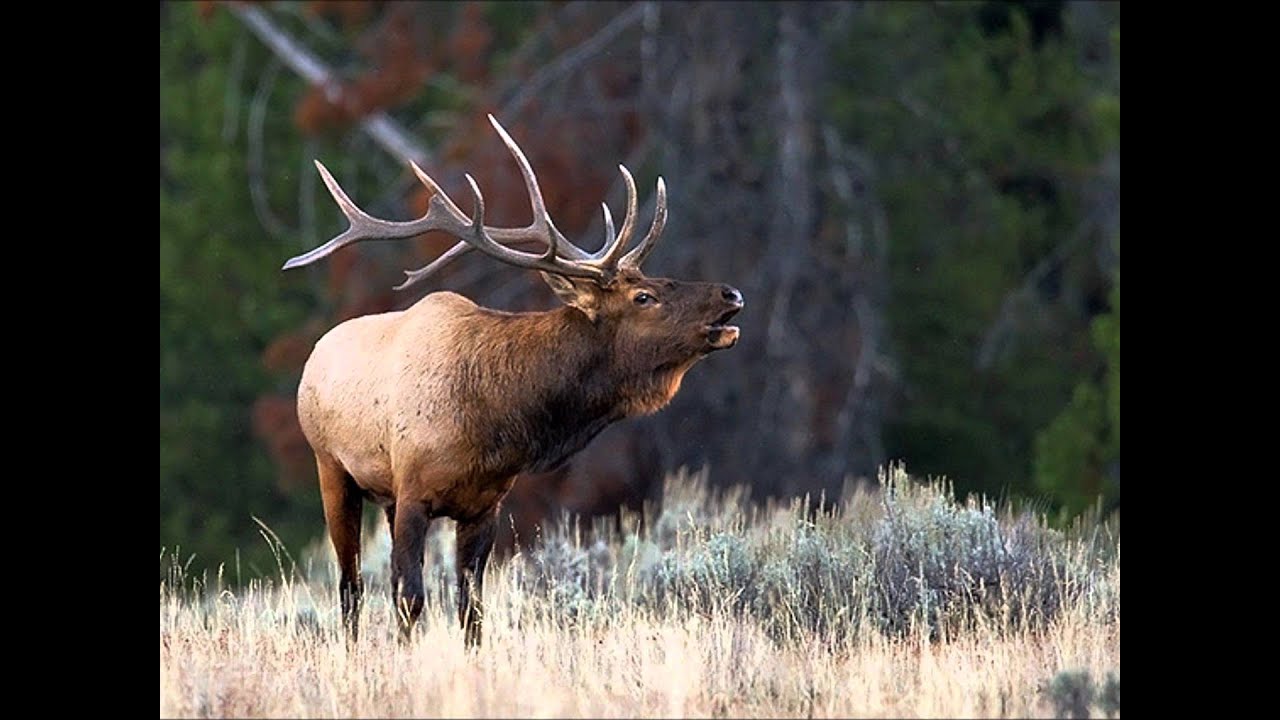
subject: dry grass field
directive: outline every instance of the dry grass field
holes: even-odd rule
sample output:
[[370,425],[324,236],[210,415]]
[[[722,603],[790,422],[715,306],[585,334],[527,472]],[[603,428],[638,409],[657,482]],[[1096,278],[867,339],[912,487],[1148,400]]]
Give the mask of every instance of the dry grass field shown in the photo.
[[1051,717],[1086,712],[1095,716],[1119,714],[1120,560],[1118,522],[1082,521],[1066,532],[1050,529],[1034,516],[955,499],[946,484],[913,482],[896,469],[875,489],[856,493],[839,507],[812,514],[801,504],[753,509],[736,493],[714,498],[697,475],[671,477],[664,509],[641,530],[574,532],[547,538],[512,559],[491,563],[486,585],[487,617],[483,648],[467,653],[453,612],[450,524],[440,521],[428,549],[428,606],[410,643],[398,641],[389,600],[386,527],[367,528],[366,597],[360,641],[352,646],[340,633],[330,555],[321,543],[304,551],[297,566],[282,552],[280,577],[228,591],[218,577],[197,581],[174,570],[160,586],[160,715],[180,717],[399,717],[403,716],[588,717]]

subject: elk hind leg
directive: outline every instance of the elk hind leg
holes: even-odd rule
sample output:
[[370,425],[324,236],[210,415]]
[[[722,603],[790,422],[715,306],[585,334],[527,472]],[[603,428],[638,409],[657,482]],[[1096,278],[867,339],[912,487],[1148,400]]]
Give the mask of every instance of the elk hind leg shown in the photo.
[[363,499],[353,479],[337,461],[317,454],[317,462],[323,506],[331,541],[337,556],[340,571],[339,592],[343,620],[352,640],[358,639],[358,622],[363,586],[360,574],[360,540]]

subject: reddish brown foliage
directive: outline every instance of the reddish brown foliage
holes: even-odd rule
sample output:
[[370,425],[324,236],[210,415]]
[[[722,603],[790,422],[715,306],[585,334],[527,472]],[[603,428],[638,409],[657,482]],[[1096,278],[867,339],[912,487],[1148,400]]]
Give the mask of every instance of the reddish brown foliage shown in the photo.
[[289,490],[312,487],[314,483],[314,464],[312,452],[299,425],[296,410],[296,401],[292,395],[273,394],[259,397],[252,408],[252,425],[254,434],[265,444],[278,472],[277,483],[283,489]]
[[309,0],[305,5],[305,12],[315,16],[329,16],[338,18],[346,29],[357,27],[366,21],[375,4],[366,0]]
[[449,58],[452,62],[454,70],[462,81],[471,84],[487,82],[489,65],[487,55],[493,40],[493,36],[484,17],[482,5],[477,2],[468,2],[461,9],[458,22],[450,35],[447,45]]
[[385,18],[376,32],[366,38],[360,45],[369,62],[369,70],[358,77],[337,83],[337,88],[312,87],[295,108],[295,123],[306,133],[314,134],[346,127],[373,113],[404,103],[417,95],[427,79],[439,64],[437,58],[424,54],[418,35],[422,34],[415,21],[417,17],[412,4],[394,4],[384,13]]
[[328,282],[330,294],[339,294],[352,283],[353,278],[352,271],[361,257],[356,253],[349,253],[342,257],[334,256],[328,264]]
[[312,135],[347,125],[350,121],[352,115],[340,105],[330,101],[324,88],[313,86],[303,97],[295,108],[294,121],[301,131]]
[[335,254],[328,264],[328,284],[330,296],[338,299],[339,305],[334,317],[335,323],[360,315],[385,312],[394,308],[395,300],[391,282],[384,273],[372,272],[371,261],[358,250],[353,252]]
[[322,334],[322,328],[318,322],[313,321],[299,330],[287,333],[273,340],[262,353],[262,364],[268,371],[293,374],[301,370],[315,343]]
[[387,312],[395,308],[397,299],[391,287],[387,286],[381,289],[372,289],[351,298],[340,307],[337,313],[337,318],[339,322],[355,317]]
[[212,16],[218,3],[214,0],[197,0],[196,4],[198,17],[203,21],[208,21]]

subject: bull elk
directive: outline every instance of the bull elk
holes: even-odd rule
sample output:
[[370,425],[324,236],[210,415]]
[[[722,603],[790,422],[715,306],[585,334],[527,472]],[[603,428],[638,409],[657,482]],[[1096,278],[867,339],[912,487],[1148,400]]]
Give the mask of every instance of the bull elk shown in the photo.
[[[411,272],[397,290],[413,285],[472,248],[515,267],[537,270],[565,306],[550,311],[514,313],[485,308],[453,292],[432,292],[407,309],[350,319],[329,330],[316,344],[305,365],[298,390],[298,419],[316,460],[326,522],[340,567],[339,595],[344,624],[356,638],[362,588],[359,557],[362,506],[366,498],[384,507],[392,535],[392,579],[400,631],[407,638],[424,605],[422,569],[426,532],[433,517],[455,519],[458,614],[468,647],[481,641],[483,576],[493,544],[499,505],[518,473],[546,471],[559,465],[613,421],[656,412],[670,402],[691,366],[713,351],[733,347],[740,329],[727,323],[743,306],[742,294],[728,285],[645,277],[639,268],[662,234],[666,218],[666,189],[658,178],[654,221],[642,241],[627,251],[637,224],[637,193],[632,175],[620,165],[627,190],[627,213],[616,235],[608,206],[604,205],[605,243],[592,254],[569,242],[551,221],[533,171],[520,148],[492,116],[488,118],[519,165],[532,206],[533,222],[523,229],[485,226],[485,203],[475,180],[467,173],[474,209],[470,219],[416,163],[410,167],[433,194],[426,215],[407,223],[377,219],[358,208],[319,161],[316,168],[351,227],[322,246],[286,261],[284,270],[313,263],[350,244],[368,240],[402,239],[441,229],[459,241],[429,265]],[[546,248],[527,253],[509,246],[533,241]]]

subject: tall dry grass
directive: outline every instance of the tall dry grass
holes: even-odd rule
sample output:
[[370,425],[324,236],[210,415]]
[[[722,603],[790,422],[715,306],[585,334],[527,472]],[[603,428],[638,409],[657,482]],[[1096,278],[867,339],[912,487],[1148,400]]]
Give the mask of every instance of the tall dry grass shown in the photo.
[[[398,642],[388,596],[386,528],[371,528],[365,557],[368,585],[360,641],[352,646],[340,635],[331,561],[318,544],[298,571],[282,554],[280,578],[226,591],[218,578],[196,583],[176,572],[160,588],[160,713],[164,716],[558,716],[838,716],[1020,717],[1118,710],[1120,572],[1118,522],[1083,521],[1066,533],[1052,530],[1032,515],[1009,513],[980,502],[958,503],[944,483],[913,483],[896,469],[874,491],[853,493],[839,508],[813,514],[801,502],[782,507],[752,508],[737,493],[714,497],[697,475],[672,477],[663,512],[641,531],[557,534],[489,570],[485,643],[478,652],[465,652],[453,605],[450,529],[442,521],[428,549],[428,606],[410,643]],[[1087,687],[1081,692],[1080,678],[1101,688],[1111,673],[1115,702]]]

